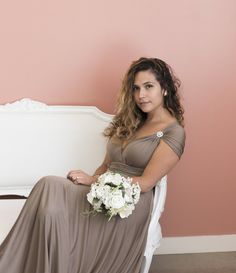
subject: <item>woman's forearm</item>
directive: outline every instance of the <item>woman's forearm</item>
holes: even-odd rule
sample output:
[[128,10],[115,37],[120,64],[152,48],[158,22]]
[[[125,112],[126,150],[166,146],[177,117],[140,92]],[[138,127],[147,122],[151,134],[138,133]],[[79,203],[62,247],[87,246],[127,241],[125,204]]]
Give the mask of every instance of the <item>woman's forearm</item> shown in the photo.
[[150,183],[150,180],[148,183],[147,179],[146,179],[141,176],[137,176],[139,177],[132,177],[132,183],[137,183],[137,181],[141,189],[141,192],[147,192],[151,190],[155,185],[155,183]]
[[108,168],[108,166],[106,165],[102,165],[98,167],[94,173],[93,176],[98,175],[100,175],[106,172]]
[[102,164],[102,165],[98,167],[92,176],[92,183],[95,183],[100,175],[106,172],[108,168],[108,166],[104,164]]

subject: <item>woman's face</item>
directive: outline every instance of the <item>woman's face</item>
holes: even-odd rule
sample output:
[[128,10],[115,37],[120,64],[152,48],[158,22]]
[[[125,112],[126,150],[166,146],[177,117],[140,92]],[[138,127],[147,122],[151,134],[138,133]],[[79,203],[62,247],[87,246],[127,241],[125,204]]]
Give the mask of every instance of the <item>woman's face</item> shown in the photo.
[[150,113],[157,110],[161,108],[163,108],[163,104],[164,100],[163,97],[164,91],[161,87],[159,83],[156,79],[155,76],[151,70],[147,70],[145,71],[141,71],[137,73],[135,77],[133,90],[134,94],[134,98],[137,105],[142,111],[146,113]]

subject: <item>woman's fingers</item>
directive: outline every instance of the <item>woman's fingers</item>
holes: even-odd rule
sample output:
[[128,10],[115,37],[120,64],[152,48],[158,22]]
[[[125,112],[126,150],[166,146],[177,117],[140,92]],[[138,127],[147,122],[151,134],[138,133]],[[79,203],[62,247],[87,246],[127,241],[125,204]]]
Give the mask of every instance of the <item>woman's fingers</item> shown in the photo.
[[71,180],[74,184],[92,184],[90,183],[91,179],[91,176],[90,176],[86,173],[80,170],[73,170],[69,172],[67,176],[67,179]]
[[83,178],[81,175],[80,176],[78,172],[71,175],[67,175],[69,176],[67,178],[71,180],[73,182],[79,183],[80,179]]
[[68,179],[73,178],[71,177],[77,176],[80,172],[80,170],[73,170],[69,172],[67,176]]

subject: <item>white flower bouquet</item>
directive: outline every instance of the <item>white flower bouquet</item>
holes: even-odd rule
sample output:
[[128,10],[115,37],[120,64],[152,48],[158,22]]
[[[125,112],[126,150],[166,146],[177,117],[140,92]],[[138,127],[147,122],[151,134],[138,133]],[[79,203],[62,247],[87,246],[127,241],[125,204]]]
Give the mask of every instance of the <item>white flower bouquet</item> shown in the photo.
[[135,208],[135,206],[139,200],[141,191],[140,187],[137,182],[135,185],[131,183],[132,179],[123,176],[118,173],[109,171],[99,176],[97,182],[91,185],[91,190],[87,195],[87,199],[89,203],[93,206],[92,213],[103,213],[109,217],[109,221],[113,216],[119,215],[121,218],[127,218],[132,212]]

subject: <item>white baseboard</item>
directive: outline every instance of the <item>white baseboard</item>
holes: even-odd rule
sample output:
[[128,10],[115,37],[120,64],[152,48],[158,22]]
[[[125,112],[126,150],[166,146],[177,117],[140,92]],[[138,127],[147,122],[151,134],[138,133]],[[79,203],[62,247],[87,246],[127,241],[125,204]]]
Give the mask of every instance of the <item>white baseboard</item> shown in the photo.
[[160,247],[156,250],[155,255],[168,254],[173,254],[196,253],[219,252],[236,251],[236,234],[232,234],[232,235],[200,236],[175,237],[166,237],[162,239]]

